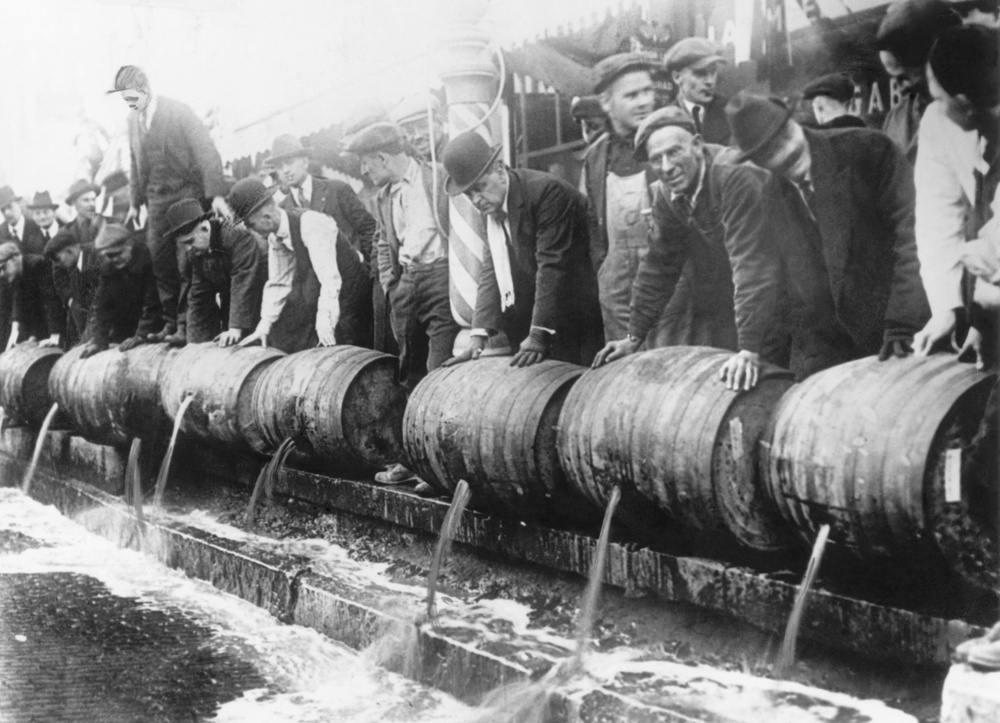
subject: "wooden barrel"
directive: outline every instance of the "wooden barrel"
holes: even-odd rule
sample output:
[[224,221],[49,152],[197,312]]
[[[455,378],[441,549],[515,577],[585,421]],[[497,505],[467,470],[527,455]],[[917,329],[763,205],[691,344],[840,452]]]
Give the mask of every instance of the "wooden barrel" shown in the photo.
[[461,479],[468,481],[472,493],[471,504],[478,509],[513,513],[524,518],[536,518],[552,512],[567,512],[567,488],[555,447],[557,421],[566,395],[585,368],[551,360],[525,368],[511,368],[509,357],[482,359],[434,371],[418,384],[411,396],[403,420],[403,444],[410,467],[433,486],[450,493]]
[[179,353],[165,344],[145,344],[124,353],[112,348],[85,359],[79,358],[83,347],[77,347],[64,354],[54,366],[49,379],[49,392],[80,435],[93,442],[118,446],[128,445],[135,436],[148,441],[170,434],[171,422],[160,402],[160,386],[167,364]]
[[5,425],[24,424],[35,427],[40,426],[54,401],[48,392],[48,380],[52,369],[62,354],[61,349],[50,347],[40,347],[35,343],[22,343],[0,355],[0,406],[4,408]]
[[285,354],[279,350],[259,347],[219,347],[213,341],[200,344],[190,344],[183,348],[169,364],[164,374],[160,391],[163,408],[171,418],[175,419],[182,402],[189,394],[194,397],[184,416],[181,429],[204,441],[236,449],[260,449],[264,444],[254,423],[253,410],[253,394],[258,379],[267,367]]
[[342,474],[365,473],[402,459],[401,430],[403,413],[406,405],[406,391],[398,382],[398,360],[392,356],[352,346],[335,346],[310,349],[289,355],[272,363],[259,377],[253,393],[253,419],[262,444],[258,451],[272,454],[285,438],[295,437],[297,450],[313,460],[323,471]]
[[790,549],[793,541],[763,489],[757,469],[758,443],[782,394],[792,385],[790,372],[766,366],[756,388],[748,392],[728,391],[719,378],[719,369],[732,353],[706,347],[674,347],[642,352],[585,373],[570,391],[559,421],[558,450],[563,469],[578,491],[603,508],[612,487],[621,486],[623,497],[618,516],[641,515],[652,505],[667,516],[669,524],[692,528],[710,549],[736,549],[732,542],[752,552],[770,554]]
[[943,354],[921,359],[912,357],[878,362],[874,357],[843,364],[815,374],[788,392],[774,416],[767,443],[766,483],[782,514],[808,540],[814,539],[820,524],[831,524],[830,540],[869,559],[891,559],[894,566],[908,566],[925,574],[941,563],[978,587],[998,589],[996,459],[989,470],[970,471],[963,463],[963,454],[977,430],[994,377],[976,371],[971,364],[958,363],[953,355]]

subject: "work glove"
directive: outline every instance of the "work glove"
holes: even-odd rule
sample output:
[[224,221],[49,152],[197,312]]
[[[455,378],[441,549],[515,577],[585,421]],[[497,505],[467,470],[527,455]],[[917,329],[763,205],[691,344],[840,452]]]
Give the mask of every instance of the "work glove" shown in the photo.
[[80,358],[85,359],[108,348],[108,343],[99,343],[92,340],[84,343],[81,353]]
[[128,351],[140,345],[147,343],[147,340],[140,336],[136,335],[121,342],[118,347],[118,351],[124,352]]
[[913,335],[907,332],[887,330],[884,334],[882,346],[877,357],[879,361],[885,361],[892,357],[904,358],[912,353]]
[[532,328],[529,333],[528,337],[521,343],[520,349],[514,356],[510,364],[513,368],[515,366],[521,368],[530,366],[541,361],[548,355],[549,343],[548,339],[549,333],[541,329],[536,328]]
[[448,367],[471,360],[478,360],[486,346],[487,341],[485,337],[479,336],[472,336],[468,347],[460,354],[449,359],[442,364],[443,367]]

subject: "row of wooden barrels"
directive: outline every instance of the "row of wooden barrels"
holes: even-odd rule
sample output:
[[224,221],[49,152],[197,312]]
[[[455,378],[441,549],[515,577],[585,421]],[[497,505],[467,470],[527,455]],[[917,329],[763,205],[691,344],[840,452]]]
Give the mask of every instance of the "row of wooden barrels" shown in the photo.
[[717,379],[727,352],[701,347],[666,348],[637,354],[596,370],[550,361],[523,369],[511,368],[506,358],[487,358],[430,373],[409,396],[396,380],[396,358],[356,347],[317,348],[290,355],[263,348],[225,349],[203,343],[178,350],[152,344],[123,353],[111,349],[82,360],[79,353],[22,345],[0,355],[0,401],[8,418],[37,426],[55,401],[76,433],[99,444],[124,445],[137,436],[165,436],[185,397],[194,397],[181,423],[188,435],[235,452],[270,454],[288,437],[319,472],[362,476],[388,463],[402,461],[444,493],[465,479],[473,490],[472,507],[523,518],[587,518],[601,512],[614,486],[623,490],[618,515],[625,529],[670,533],[679,528],[757,556],[779,555],[810,542],[822,524],[830,524],[832,541],[861,555],[926,570],[938,563],[981,589],[1000,591],[996,461],[977,468],[967,463],[994,378],[948,356],[878,361],[865,359],[834,367],[795,385],[785,370],[768,368],[754,391],[731,392]]

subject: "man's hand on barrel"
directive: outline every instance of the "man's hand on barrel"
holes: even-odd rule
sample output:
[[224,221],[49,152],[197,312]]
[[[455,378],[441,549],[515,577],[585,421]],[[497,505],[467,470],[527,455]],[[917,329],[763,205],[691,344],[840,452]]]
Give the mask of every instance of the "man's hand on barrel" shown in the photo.
[[147,343],[147,339],[142,337],[143,336],[136,335],[122,341],[118,347],[118,351],[125,352],[143,344]]
[[219,347],[228,347],[239,343],[243,336],[243,330],[239,328],[232,328],[216,336],[213,340]]
[[625,357],[636,352],[642,344],[642,340],[629,335],[620,340],[609,342],[596,354],[592,364],[592,368],[597,368],[605,364]]
[[334,330],[317,328],[318,346],[323,347],[328,347],[336,345],[336,340],[333,331]]
[[81,359],[85,359],[107,349],[109,345],[99,343],[92,340],[87,342],[83,345],[80,357]]
[[882,346],[879,352],[878,357],[879,361],[885,361],[892,357],[904,358],[912,353],[913,335],[905,331],[887,330],[884,333]]
[[720,378],[728,389],[736,391],[743,390],[749,390],[755,387],[759,379],[761,362],[759,353],[741,350],[726,361],[720,370]]
[[258,342],[264,348],[268,348],[268,334],[259,331],[255,331],[238,343],[240,347],[250,346]]
[[932,316],[923,329],[913,337],[913,349],[916,356],[921,357],[927,356],[937,347],[951,339],[957,324],[956,310],[950,310]]
[[448,367],[471,360],[478,360],[486,346],[487,338],[480,336],[471,336],[469,345],[462,353],[449,359],[442,364],[443,367]]
[[540,362],[548,356],[549,346],[549,332],[543,329],[532,327],[527,337],[521,342],[519,350],[512,359],[510,366],[522,368],[530,366]]

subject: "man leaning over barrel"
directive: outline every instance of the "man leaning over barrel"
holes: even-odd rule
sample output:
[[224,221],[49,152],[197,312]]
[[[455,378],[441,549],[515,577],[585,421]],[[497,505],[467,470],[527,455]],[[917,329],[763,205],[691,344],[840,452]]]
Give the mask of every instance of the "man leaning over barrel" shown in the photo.
[[[594,357],[595,368],[637,351],[674,294],[685,268],[691,268],[690,315],[698,344],[742,352],[743,363],[726,364],[723,378],[732,389],[740,385],[750,388],[756,383],[764,341],[758,326],[750,322],[758,315],[766,315],[773,295],[754,273],[746,273],[747,261],[761,245],[766,215],[761,196],[769,173],[748,164],[739,165],[727,160],[724,147],[704,143],[688,113],[675,105],[657,110],[641,123],[635,138],[637,160],[649,162],[659,177],[653,204],[655,234],[651,234],[649,252],[640,264],[632,291],[628,336],[609,343]],[[734,279],[731,258],[740,271]]]
[[508,168],[500,157],[501,147],[491,148],[481,136],[471,131],[452,140],[443,151],[443,163],[448,174],[446,190],[452,196],[464,193],[487,218],[487,241],[479,281],[469,347],[446,365],[479,358],[489,336],[502,329],[512,344],[519,345],[510,366],[526,367],[548,358],[577,363],[594,352],[584,348],[584,341],[600,323],[596,300],[596,280],[589,259],[587,201],[576,189],[558,177],[536,170]]
[[107,348],[110,343],[119,343],[118,349],[123,352],[147,342],[147,337],[160,331],[163,325],[162,311],[151,255],[140,234],[131,232],[122,225],[110,224],[103,227],[95,240],[94,247],[101,257],[100,276],[85,336],[86,340],[80,358],[86,358]]
[[178,201],[167,210],[167,217],[170,227],[166,235],[187,253],[191,276],[187,294],[185,335],[190,343],[214,341],[221,346],[235,345],[255,329],[259,323],[263,289],[267,279],[267,258],[265,245],[262,239],[247,229],[216,217],[213,212],[204,212],[198,199],[191,198]]
[[62,327],[60,310],[52,283],[51,270],[47,261],[38,255],[22,253],[16,243],[9,241],[0,244],[0,275],[10,287],[12,300],[12,320],[11,331],[6,350],[23,341],[39,341],[42,346],[58,346]]
[[244,347],[258,342],[291,353],[317,346],[331,346],[337,343],[341,278],[337,262],[338,227],[333,218],[320,212],[302,209],[283,210],[273,199],[276,187],[268,189],[257,178],[244,178],[234,185],[227,199],[235,221],[241,222],[268,241],[268,279],[264,287],[260,322],[254,331],[239,343]]
[[68,349],[80,342],[83,337],[100,278],[100,258],[93,245],[80,243],[76,235],[59,232],[46,244],[45,255],[52,263],[52,279],[56,295],[62,309],[64,332],[59,345],[64,349]]

